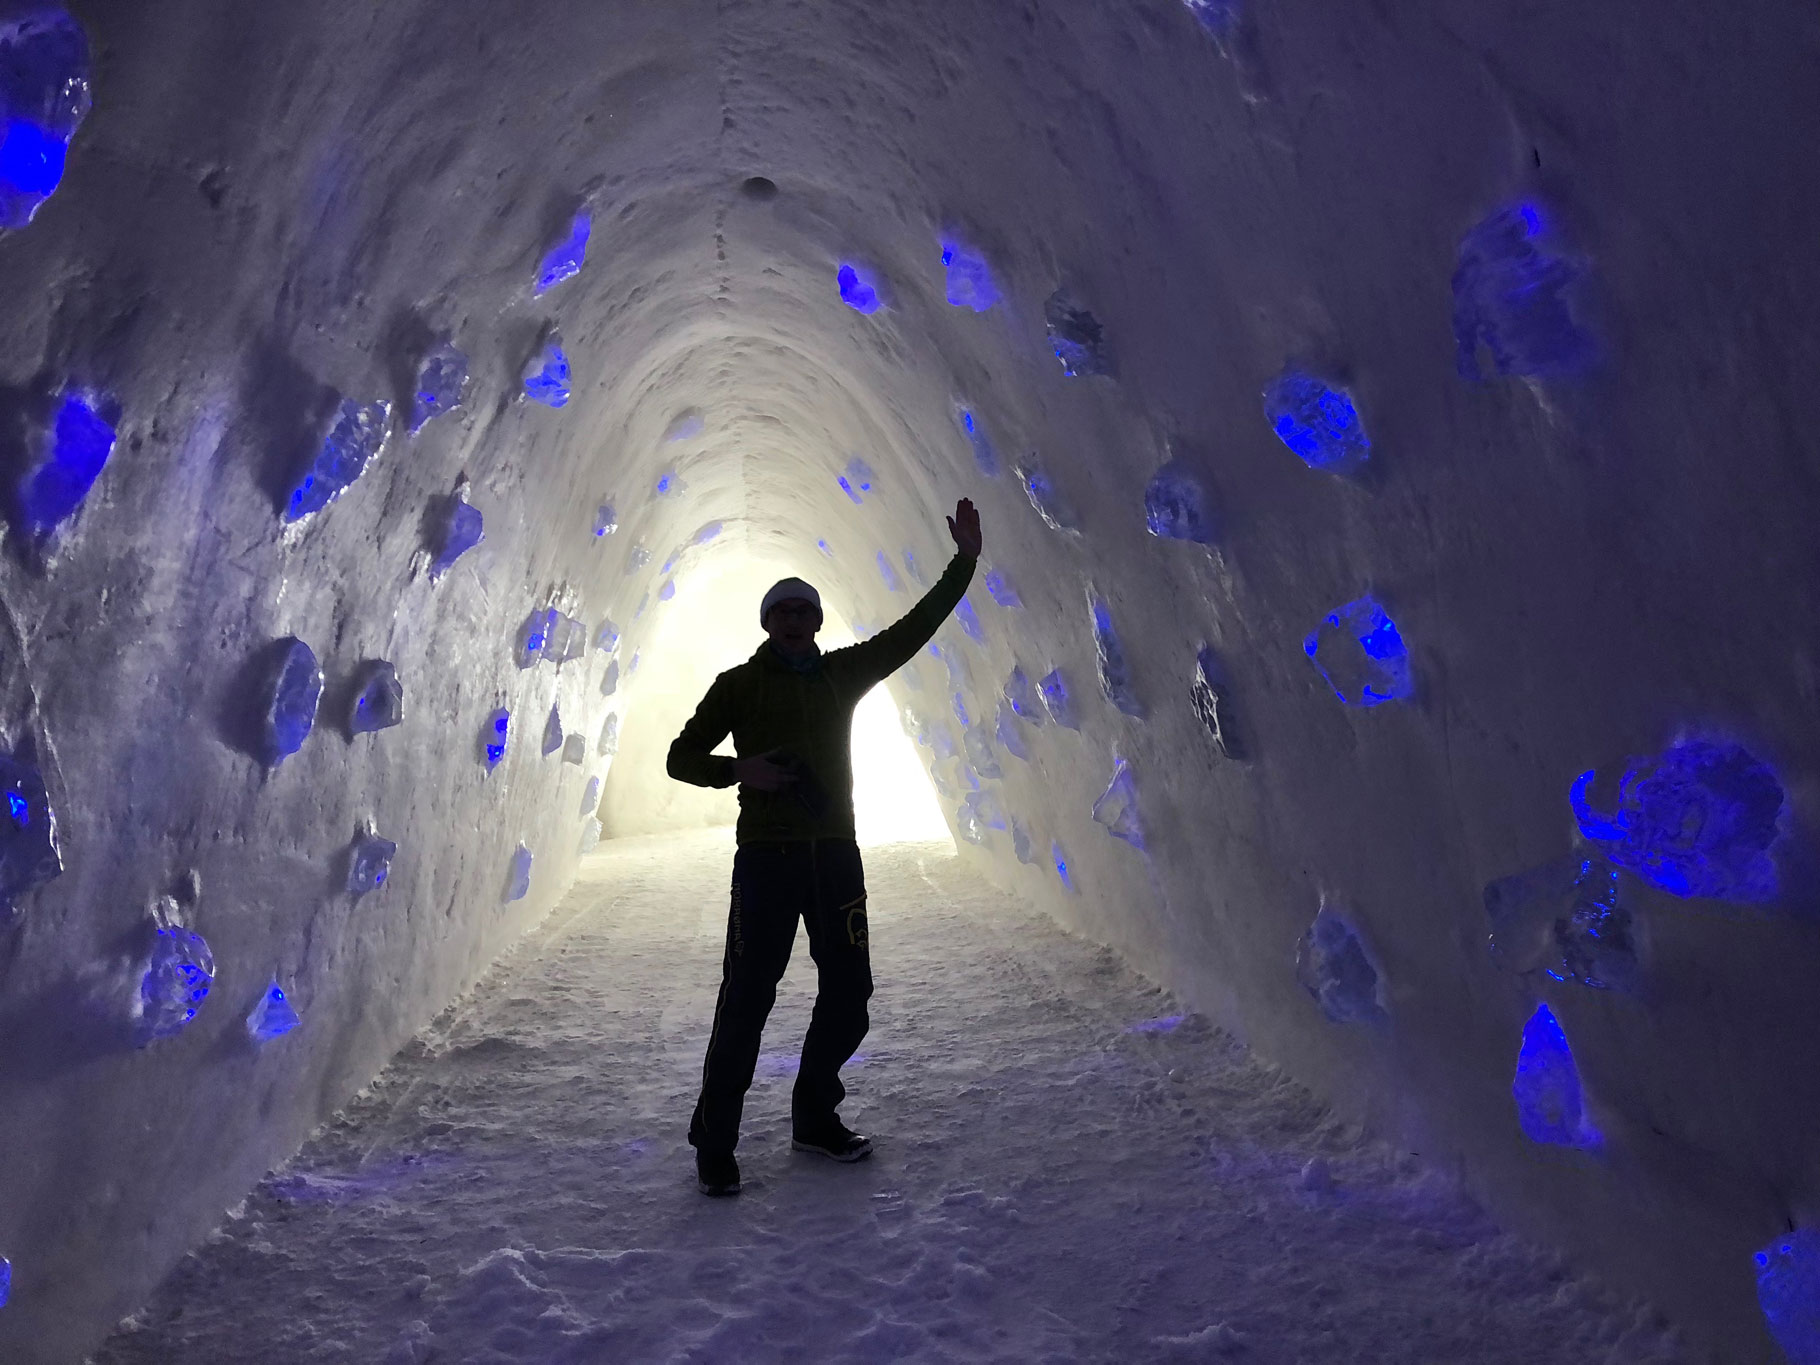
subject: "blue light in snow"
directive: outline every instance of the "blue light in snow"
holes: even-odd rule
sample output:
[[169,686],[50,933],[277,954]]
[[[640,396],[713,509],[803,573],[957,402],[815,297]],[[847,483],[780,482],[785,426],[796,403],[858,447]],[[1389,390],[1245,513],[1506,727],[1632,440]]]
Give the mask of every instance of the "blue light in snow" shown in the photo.
[[538,352],[527,363],[522,372],[524,397],[556,409],[566,406],[571,396],[571,368],[559,334],[553,328],[547,335]]
[[16,792],[8,791],[7,796],[10,817],[16,829],[25,829],[30,821],[30,807],[25,797]]
[[250,1036],[257,1041],[263,1042],[282,1036],[298,1027],[302,1021],[274,977],[245,1023]]
[[1065,889],[1073,891],[1073,885],[1065,851],[1058,841],[1052,841],[1051,852],[1052,862],[1056,872]]
[[503,759],[507,746],[509,719],[509,711],[502,707],[492,712],[482,732],[482,741],[485,761],[489,772]]
[[1453,321],[1461,377],[1474,381],[1482,378],[1480,351],[1487,352],[1497,374],[1537,377],[1570,373],[1585,368],[1595,357],[1596,347],[1591,334],[1576,321],[1574,301],[1586,273],[1579,263],[1553,250],[1544,240],[1544,220],[1537,204],[1517,203],[1490,215],[1463,236],[1452,284],[1454,298]]
[[12,16],[0,31],[0,108],[7,120],[0,128],[0,229],[23,229],[60,184],[65,168],[68,146],[91,107],[88,43],[81,25],[68,14],[45,6],[21,16]]
[[902,590],[902,584],[894,568],[885,554],[882,550],[877,553],[876,562],[881,578],[888,591],[897,592]]
[[819,551],[829,558],[834,558],[834,552],[825,538],[817,540],[816,545]]
[[1286,368],[1263,393],[1263,412],[1281,442],[1313,469],[1336,470],[1357,466],[1369,458],[1370,444],[1351,395],[1292,365]]
[[946,269],[946,299],[952,306],[969,308],[976,312],[983,312],[991,308],[1000,298],[988,264],[982,255],[956,240],[949,239],[942,242],[941,259]]
[[1001,569],[991,569],[984,575],[984,583],[988,593],[996,603],[1003,607],[1012,608],[1021,608],[1023,604],[1010,579]]
[[870,272],[851,263],[842,263],[837,273],[837,283],[842,301],[860,313],[869,315],[877,312],[881,305],[878,289]]
[[980,472],[988,477],[997,477],[1000,467],[999,458],[993,444],[973,409],[957,405],[955,412],[956,421],[969,444]]
[[849,498],[856,505],[863,505],[864,495],[872,490],[874,475],[868,464],[858,457],[853,457],[838,480],[839,485]]
[[966,635],[978,643],[985,643],[984,629],[976,611],[968,598],[963,597],[955,609],[955,615]]
[[591,232],[592,220],[590,211],[584,208],[575,214],[567,237],[548,252],[541,263],[533,295],[540,296],[556,285],[576,275],[585,263]]
[[1394,623],[1379,604],[1367,596],[1329,613],[1322,625],[1305,639],[1304,650],[1343,703],[1368,707],[1409,696],[1413,688],[1407,651]]
[[1771,1244],[1755,1254],[1759,1304],[1769,1331],[1792,1365],[1813,1365],[1820,1360],[1820,1233],[1812,1228],[1802,1228],[1777,1238]]
[[1587,1120],[1581,1082],[1564,1031],[1546,1004],[1539,1006],[1525,1027],[1512,1092],[1524,1134],[1536,1143],[1589,1148],[1599,1145],[1600,1137]]
[[1738,744],[1692,739],[1677,742],[1653,760],[1632,760],[1620,784],[1617,810],[1608,815],[1593,810],[1587,795],[1595,772],[1583,773],[1570,789],[1570,803],[1583,836],[1605,846],[1606,857],[1673,895],[1753,902],[1772,901],[1778,894],[1778,873],[1768,850],[1776,839],[1785,791],[1770,769]]
[[99,410],[107,406],[104,401],[83,393],[69,393],[60,400],[53,420],[40,444],[37,458],[19,481],[19,500],[27,527],[34,535],[45,536],[73,513],[91,489],[115,447],[116,428]]

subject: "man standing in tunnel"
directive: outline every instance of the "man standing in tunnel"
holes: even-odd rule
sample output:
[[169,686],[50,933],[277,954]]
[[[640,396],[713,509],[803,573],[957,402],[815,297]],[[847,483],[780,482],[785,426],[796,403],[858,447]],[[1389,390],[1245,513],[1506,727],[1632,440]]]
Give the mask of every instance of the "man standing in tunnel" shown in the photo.
[[[666,770],[675,779],[707,787],[739,786],[739,813],[723,976],[688,1141],[697,1149],[698,1186],[710,1196],[738,1193],[740,1176],[734,1153],[744,1098],[754,1075],[762,1030],[792,950],[799,915],[807,927],[810,952],[818,972],[818,989],[792,1098],[793,1148],[850,1163],[870,1154],[871,1141],[845,1127],[836,1110],[846,1094],[838,1074],[868,1031],[866,1004],[872,992],[863,871],[855,836],[850,748],[851,717],[860,699],[925,645],[967,591],[981,547],[980,517],[970,500],[961,499],[948,523],[957,551],[937,583],[898,622],[866,641],[823,655],[813,640],[823,621],[818,592],[802,579],[787,578],[772,586],[762,601],[759,618],[768,638],[748,661],[719,675],[669,751]],[[711,752],[731,733],[736,757]]]

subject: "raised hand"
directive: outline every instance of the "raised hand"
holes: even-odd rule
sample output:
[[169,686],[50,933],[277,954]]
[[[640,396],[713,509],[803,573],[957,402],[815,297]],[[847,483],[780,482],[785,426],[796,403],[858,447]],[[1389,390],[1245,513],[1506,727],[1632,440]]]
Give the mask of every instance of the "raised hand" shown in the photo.
[[982,534],[979,513],[970,499],[962,498],[957,504],[954,515],[948,518],[948,528],[958,550],[968,557],[978,559],[982,546]]

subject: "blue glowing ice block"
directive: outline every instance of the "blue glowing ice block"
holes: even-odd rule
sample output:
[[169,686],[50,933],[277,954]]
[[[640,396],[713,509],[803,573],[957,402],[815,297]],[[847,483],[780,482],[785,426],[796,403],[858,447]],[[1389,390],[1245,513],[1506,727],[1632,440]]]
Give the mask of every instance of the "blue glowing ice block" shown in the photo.
[[116,446],[115,411],[110,401],[85,391],[70,391],[57,398],[49,423],[28,438],[25,464],[17,485],[17,500],[27,534],[45,538],[75,512],[89,492]]
[[1585,1115],[1582,1085],[1565,1033],[1547,1005],[1539,1005],[1525,1027],[1512,1092],[1523,1133],[1531,1140],[1543,1144],[1588,1148],[1598,1146],[1600,1137]]
[[1551,246],[1540,205],[1523,201],[1495,212],[1466,233],[1461,242],[1453,282],[1453,322],[1461,377],[1475,381],[1482,378],[1481,351],[1489,354],[1492,367],[1500,375],[1543,377],[1572,373],[1586,368],[1596,357],[1594,338],[1576,317],[1576,297],[1586,274],[1582,265]]
[[1369,457],[1370,443],[1352,397],[1345,388],[1337,388],[1291,364],[1263,392],[1263,411],[1278,439],[1311,468],[1339,472],[1362,465]]
[[385,883],[397,850],[395,842],[380,837],[369,829],[362,832],[351,849],[346,890],[358,896],[376,890]]
[[510,868],[507,901],[515,901],[525,898],[529,893],[532,871],[533,857],[529,849],[521,843],[515,850]]
[[5,910],[20,896],[64,871],[55,820],[41,773],[34,765],[17,755],[0,755],[0,791],[4,792],[8,810],[6,819],[0,819],[0,919],[5,918]]
[[209,994],[215,975],[215,963],[205,939],[178,922],[176,900],[162,897],[153,915],[150,945],[140,967],[138,991],[133,1010],[135,1042],[140,1046],[177,1034],[192,1020]]
[[537,353],[527,362],[522,372],[523,393],[526,398],[556,409],[562,408],[569,402],[571,394],[571,367],[558,332],[552,328],[544,338]]
[[323,509],[357,481],[384,447],[389,434],[390,404],[381,400],[365,404],[345,397],[337,408],[314,459],[290,493],[282,518],[287,523],[296,523]]
[[875,275],[868,269],[850,262],[843,262],[837,272],[837,286],[842,301],[858,312],[869,315],[877,312],[882,305]]
[[246,1025],[249,1036],[259,1042],[269,1041],[288,1033],[300,1026],[301,1020],[275,976],[247,1018]]
[[1045,469],[1033,456],[1015,467],[1014,472],[1030,503],[1047,526],[1057,531],[1071,531],[1077,529],[1078,521],[1072,506],[1063,496]]
[[540,296],[556,285],[578,274],[586,260],[592,225],[591,211],[585,207],[576,213],[572,219],[567,235],[547,252],[540,265],[533,296]]
[[1146,713],[1135,692],[1128,662],[1112,620],[1109,606],[1103,599],[1090,596],[1089,602],[1096,653],[1097,673],[1103,693],[1120,711],[1128,715],[1140,718]]
[[1202,544],[1211,543],[1215,536],[1209,499],[1203,486],[1197,479],[1178,466],[1165,466],[1152,477],[1145,490],[1144,503],[1146,527],[1153,536]]
[[366,665],[359,687],[354,697],[349,720],[350,732],[357,734],[393,727],[401,723],[403,710],[403,689],[395,668],[389,661],[375,660]]
[[1380,975],[1355,927],[1343,916],[1324,904],[1298,944],[1296,967],[1297,982],[1317,1001],[1326,1017],[1335,1022],[1373,1022],[1387,1017]]
[[1820,1232],[1810,1227],[1785,1233],[1754,1255],[1759,1303],[1769,1332],[1791,1365],[1820,1365]]
[[546,757],[562,749],[565,737],[558,706],[553,703],[546,721],[542,744],[542,753]]
[[1000,296],[989,265],[982,254],[957,239],[949,238],[941,242],[941,260],[946,269],[946,297],[951,306],[968,308],[976,312],[988,311],[998,300]]
[[984,583],[988,593],[998,605],[1008,608],[1021,608],[1023,604],[1009,576],[1002,570],[996,568],[987,571],[984,577]]
[[1368,707],[1408,697],[1414,689],[1407,650],[1394,623],[1378,603],[1365,597],[1336,610],[1305,641],[1304,650],[1343,703]]
[[63,10],[47,4],[28,8],[0,22],[0,189],[0,230],[24,229],[61,183],[70,143],[91,108],[90,57],[86,35],[80,23]]
[[425,355],[419,366],[413,400],[410,430],[412,434],[419,433],[431,420],[462,407],[470,376],[468,357],[449,340],[443,339]]
[[1065,290],[1056,290],[1045,303],[1045,322],[1051,346],[1065,373],[1070,376],[1109,375],[1112,368],[1102,326],[1092,314],[1073,300]]
[[468,487],[464,479],[449,498],[439,529],[439,544],[429,572],[433,581],[449,571],[460,557],[484,540],[484,521],[482,513],[467,500]]
[[1112,834],[1140,850],[1146,848],[1139,812],[1135,782],[1128,765],[1123,758],[1115,758],[1114,772],[1108,787],[1092,806],[1092,818]]
[[862,505],[866,494],[871,493],[875,479],[874,472],[864,460],[856,456],[851,459],[837,481],[845,494],[855,505]]
[[507,708],[500,707],[491,712],[482,730],[482,755],[489,772],[498,765],[505,755],[508,740],[509,712]]
[[987,477],[996,477],[1000,469],[1000,461],[995,447],[989,436],[977,411],[970,407],[956,404],[955,419],[972,451],[978,470]]
[[268,683],[262,725],[264,757],[268,765],[275,767],[286,757],[298,751],[313,729],[323,685],[323,675],[315,655],[308,645],[294,637],[288,637],[283,643],[274,673]]

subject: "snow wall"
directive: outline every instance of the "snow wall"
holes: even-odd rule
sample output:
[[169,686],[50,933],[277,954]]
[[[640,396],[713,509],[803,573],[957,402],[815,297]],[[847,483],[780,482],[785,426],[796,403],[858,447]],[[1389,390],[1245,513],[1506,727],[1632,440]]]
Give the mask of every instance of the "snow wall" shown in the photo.
[[[37,799],[55,809],[65,871],[22,881],[0,947],[0,1251],[14,1266],[0,1356],[64,1362],[135,1306],[184,1249],[556,900],[577,861],[607,713],[636,726],[639,643],[663,611],[662,582],[736,552],[800,563],[855,623],[883,624],[945,560],[942,515],[964,493],[983,507],[988,558],[970,596],[980,639],[956,626],[895,688],[923,726],[970,858],[1072,927],[1109,943],[1334,1102],[1465,1178],[1507,1222],[1658,1301],[1735,1361],[1772,1360],[1752,1255],[1814,1218],[1820,1087],[1814,873],[1820,408],[1815,183],[1820,25],[1809,5],[1604,7],[1574,3],[1336,6],[1302,0],[900,4],[353,0],[80,2],[95,98],[54,198],[0,240],[0,368],[13,435],[0,724],[47,794],[21,797],[6,874],[29,863]],[[336,501],[286,522],[340,398],[391,402],[389,443]],[[309,644],[327,677],[315,734],[273,767],[261,721],[280,640]],[[45,405],[83,394],[119,439],[90,491],[58,476]],[[194,931],[213,949],[213,988],[189,1025],[142,1047],[145,965],[194,985]],[[419,361],[445,335],[470,358],[465,408],[408,434]],[[403,723],[349,737],[350,692],[372,659],[396,665]],[[573,398],[560,410],[519,396],[552,323],[571,363]],[[527,617],[586,623],[585,654],[518,667]],[[433,579],[454,488],[465,473],[486,538]],[[349,851],[364,821],[398,848],[383,887],[346,892]],[[257,1043],[243,1021],[275,976],[304,1022]],[[583,210],[591,228],[580,273],[533,291]],[[370,452],[371,413],[316,470],[331,487]],[[482,752],[494,708],[511,710],[507,754],[490,776]],[[552,703],[583,761],[540,752]],[[1037,683],[1058,668],[1075,714],[1057,725]],[[521,841],[534,857],[528,896],[507,900]],[[662,782],[646,760],[609,783]]]

